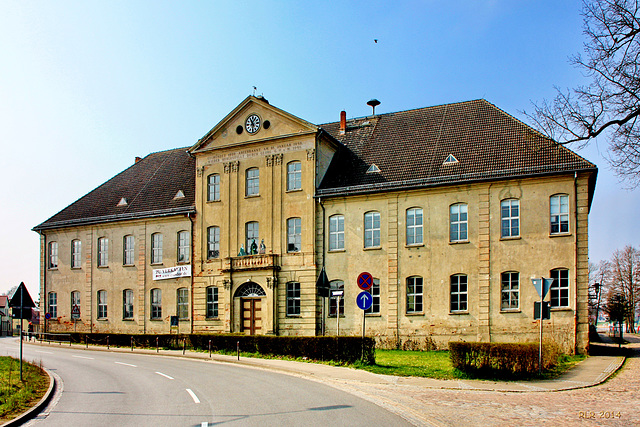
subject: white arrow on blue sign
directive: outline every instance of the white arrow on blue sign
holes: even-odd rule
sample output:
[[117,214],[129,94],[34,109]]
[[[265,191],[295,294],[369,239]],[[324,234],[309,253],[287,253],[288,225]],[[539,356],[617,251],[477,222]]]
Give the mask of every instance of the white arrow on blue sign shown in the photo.
[[370,293],[366,291],[361,291],[358,295],[356,299],[357,305],[360,309],[365,310],[369,309],[372,305],[373,301],[373,297]]

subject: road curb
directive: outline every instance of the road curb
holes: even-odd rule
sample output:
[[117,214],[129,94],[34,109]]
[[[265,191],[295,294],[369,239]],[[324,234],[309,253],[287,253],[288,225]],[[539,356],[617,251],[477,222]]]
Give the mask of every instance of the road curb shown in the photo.
[[38,403],[27,411],[15,418],[1,425],[1,427],[9,427],[21,425],[37,416],[48,404],[54,394],[56,386],[56,380],[47,368],[41,368],[46,372],[50,379],[49,386],[47,391]]

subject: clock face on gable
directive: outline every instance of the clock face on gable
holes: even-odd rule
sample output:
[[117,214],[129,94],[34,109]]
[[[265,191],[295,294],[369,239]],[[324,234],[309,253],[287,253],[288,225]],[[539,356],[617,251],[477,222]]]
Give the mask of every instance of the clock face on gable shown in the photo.
[[261,125],[261,121],[260,117],[256,114],[252,114],[247,117],[247,118],[245,122],[245,128],[249,134],[254,134],[259,131]]

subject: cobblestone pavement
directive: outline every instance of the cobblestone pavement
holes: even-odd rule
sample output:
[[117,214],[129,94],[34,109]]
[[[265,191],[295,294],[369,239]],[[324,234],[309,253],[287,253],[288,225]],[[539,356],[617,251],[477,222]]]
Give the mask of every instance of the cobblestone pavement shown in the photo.
[[407,385],[379,384],[358,384],[351,382],[334,385],[400,413],[417,425],[450,426],[537,426],[541,425],[556,426],[640,426],[640,338],[633,338],[636,357],[627,359],[621,370],[606,382],[597,386],[573,390],[549,392],[508,392],[432,389]]

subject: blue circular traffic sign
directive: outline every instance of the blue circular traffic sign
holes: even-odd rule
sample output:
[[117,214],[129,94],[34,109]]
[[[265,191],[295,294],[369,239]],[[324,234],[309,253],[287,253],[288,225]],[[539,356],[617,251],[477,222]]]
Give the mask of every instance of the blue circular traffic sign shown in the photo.
[[363,291],[358,294],[356,301],[357,305],[360,309],[365,310],[369,309],[372,305],[373,301],[373,297],[370,293],[366,291]]
[[367,272],[361,272],[357,279],[357,284],[359,288],[365,291],[367,291],[371,289],[373,285],[373,278],[371,274]]

